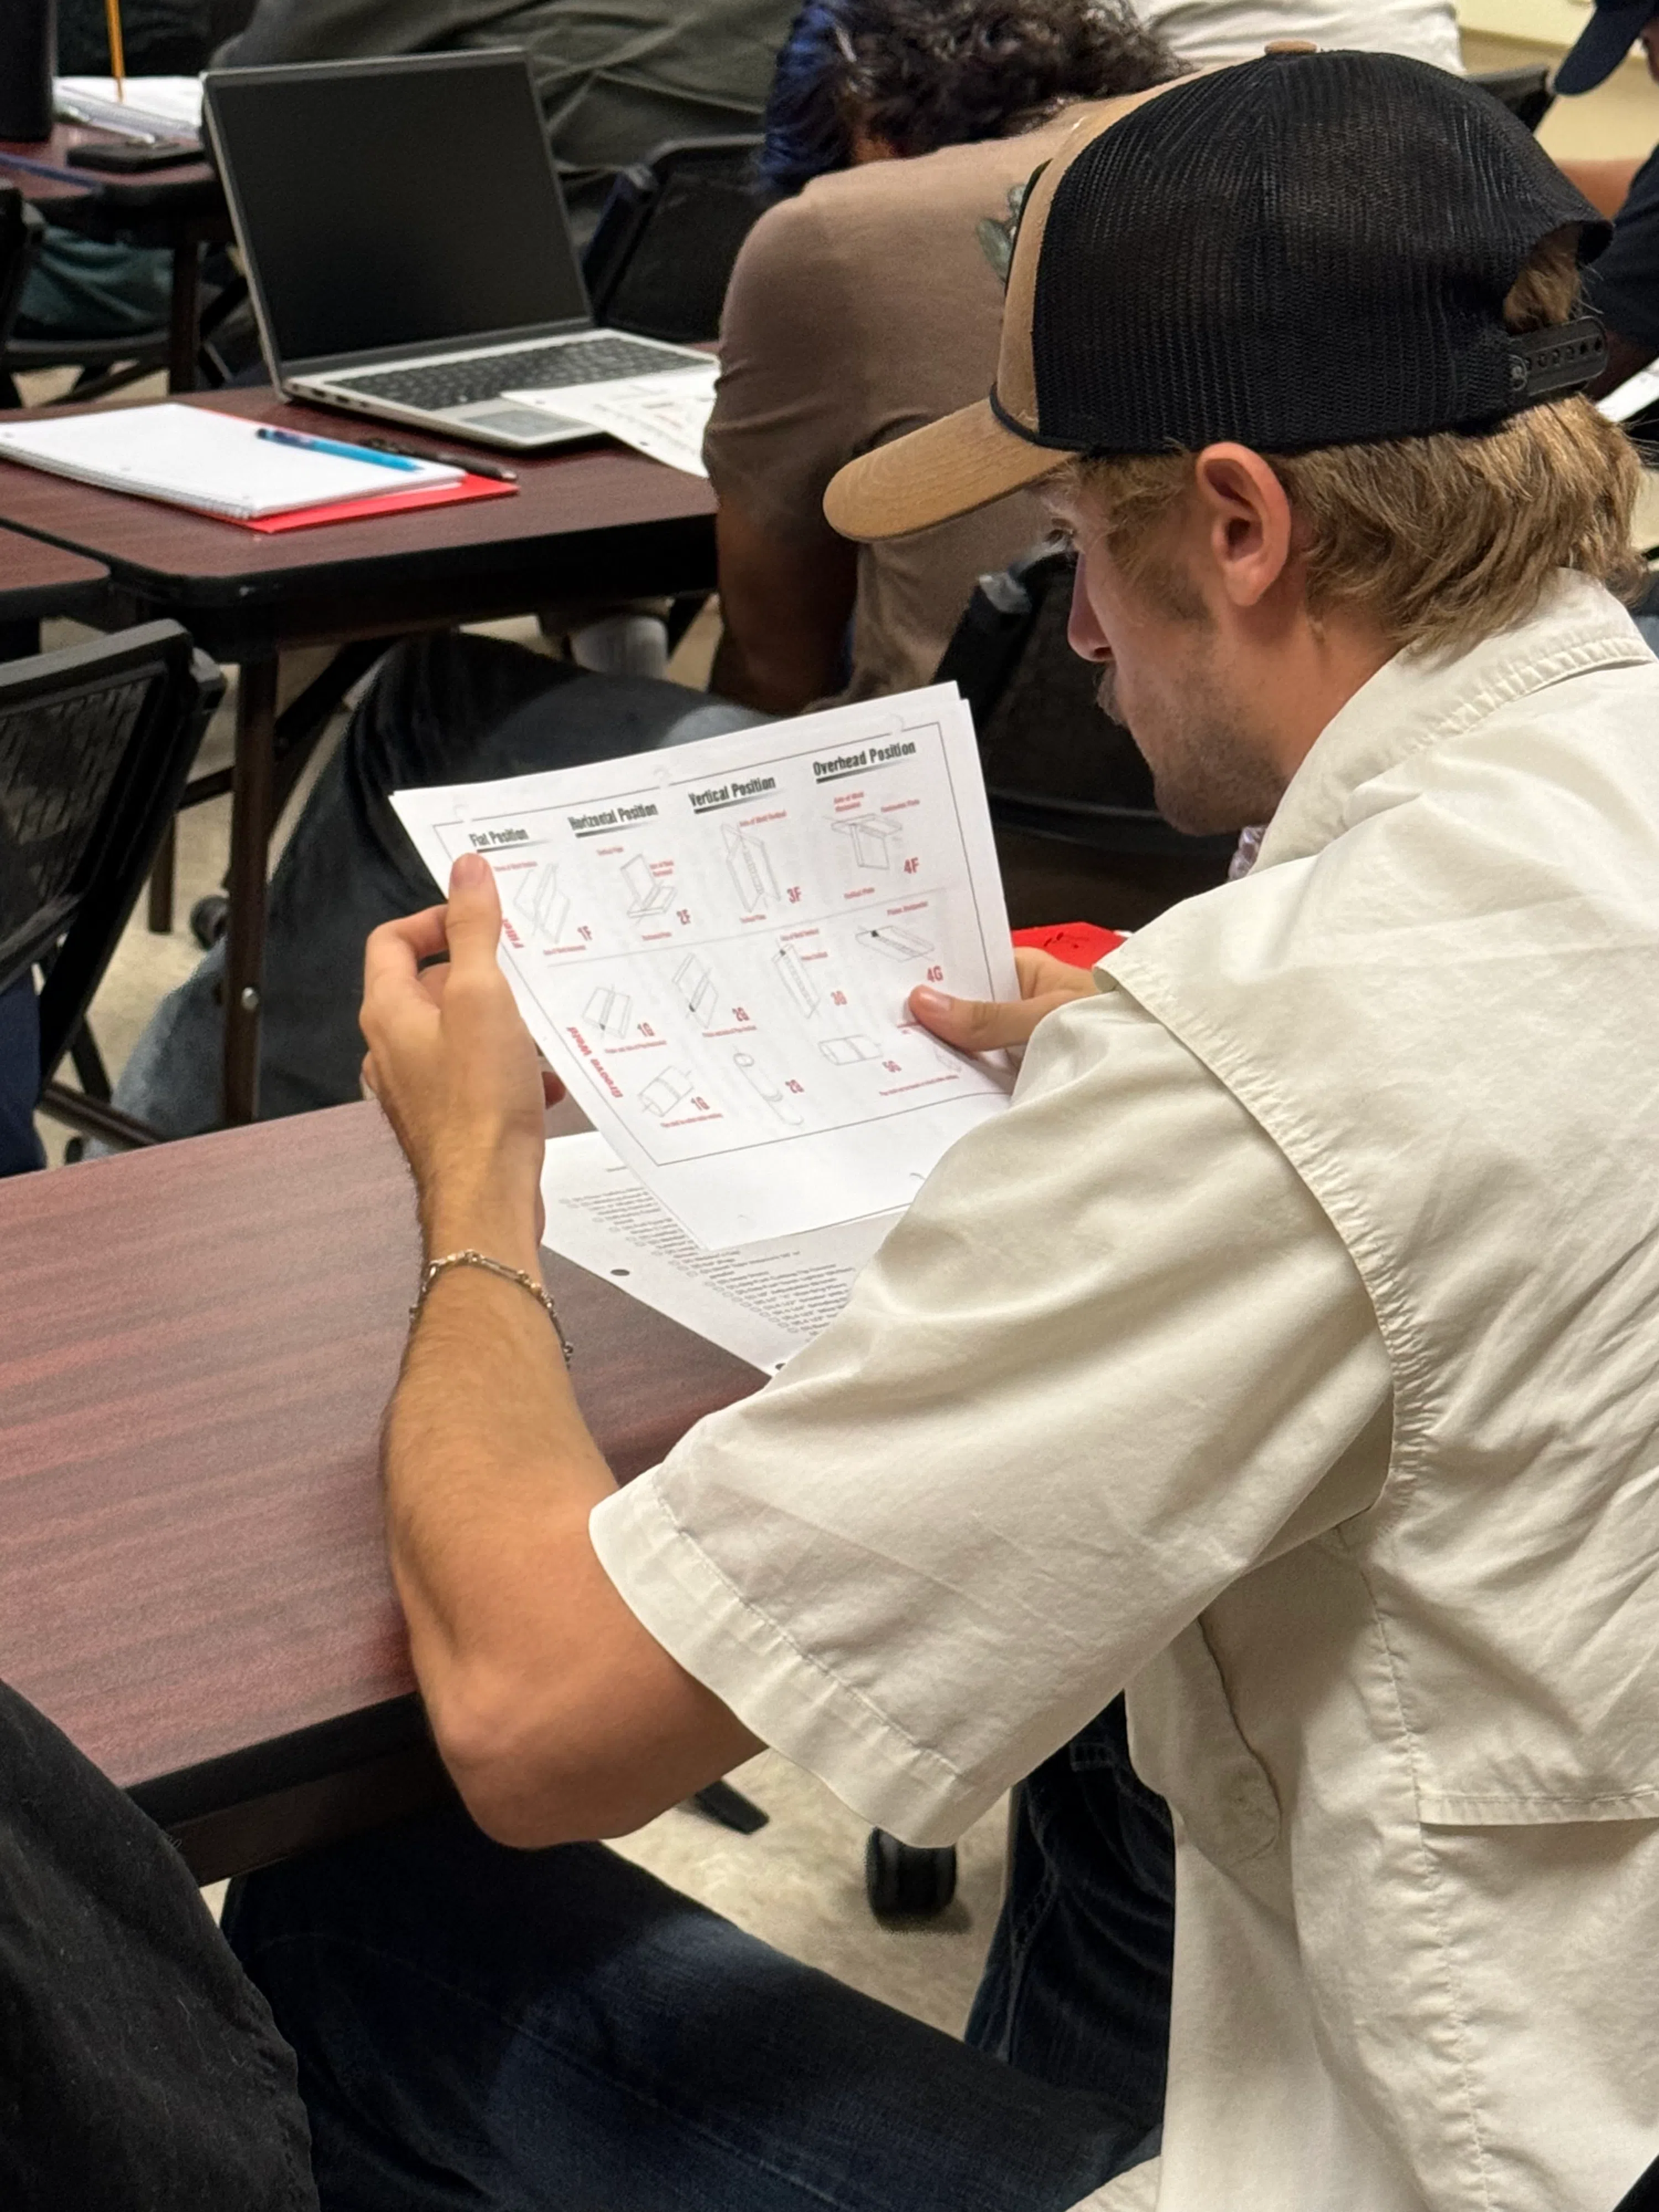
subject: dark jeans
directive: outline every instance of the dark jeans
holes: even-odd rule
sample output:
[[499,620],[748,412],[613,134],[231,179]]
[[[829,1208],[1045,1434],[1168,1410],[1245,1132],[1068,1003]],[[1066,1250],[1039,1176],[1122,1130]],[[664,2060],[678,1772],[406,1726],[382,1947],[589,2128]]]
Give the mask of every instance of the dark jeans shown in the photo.
[[[453,632],[415,641],[392,652],[356,710],[339,751],[322,773],[270,883],[261,1045],[260,1113],[270,1118],[356,1099],[363,1046],[357,1023],[364,939],[380,923],[434,904],[441,896],[388,804],[394,790],[512,775],[611,758],[752,726],[767,717],[671,683],[593,675],[502,641]],[[218,1122],[224,949],[220,945],[161,1004],[140,1038],[115,1089],[115,1103],[172,1135],[198,1133]]]
[[236,1967],[179,1855],[161,1832],[39,1712],[0,1684],[0,2202],[12,2212],[317,2212],[304,2116],[295,2090],[293,2056],[275,2033],[267,2007]]
[[965,2045],[785,1957],[597,1845],[520,1854],[490,1844],[458,1812],[440,1814],[238,1884],[226,1913],[225,1931],[297,2052],[324,2212],[1059,2212],[1157,2148],[1167,2040],[1173,1868],[1167,1814],[1127,1769],[1121,1701],[1021,1790],[1010,1892]]

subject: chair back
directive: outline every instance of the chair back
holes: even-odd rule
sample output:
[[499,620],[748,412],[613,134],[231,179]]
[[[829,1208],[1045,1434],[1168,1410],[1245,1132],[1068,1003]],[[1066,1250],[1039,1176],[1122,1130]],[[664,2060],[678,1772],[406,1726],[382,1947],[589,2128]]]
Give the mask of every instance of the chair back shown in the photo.
[[51,1074],[75,1036],[173,814],[209,716],[224,690],[222,675],[174,622],[156,622],[103,639],[0,665],[0,991],[39,963],[46,971],[40,1001],[43,1078]]
[[761,139],[748,136],[668,143],[617,177],[584,258],[584,272],[597,322],[670,343],[704,343],[717,338],[726,286],[739,249],[765,204],[756,182],[753,158]]
[[1071,651],[1066,635],[1074,563],[1071,552],[1044,544],[1004,571],[981,577],[938,669],[937,681],[957,683],[974,714],[992,820],[998,826],[1112,854],[1225,854],[1235,839],[1188,836],[1171,827],[1156,810],[1150,771],[1126,728],[1103,715],[1097,702],[1097,673]]
[[[15,319],[26,280],[35,259],[45,228],[43,220],[15,185],[0,184],[0,344],[3,344]],[[0,404],[15,404],[9,395],[0,397]]]
[[1512,112],[1531,131],[1535,131],[1553,104],[1554,96],[1549,87],[1549,70],[1539,65],[1495,71],[1473,73],[1469,81],[1491,93]]

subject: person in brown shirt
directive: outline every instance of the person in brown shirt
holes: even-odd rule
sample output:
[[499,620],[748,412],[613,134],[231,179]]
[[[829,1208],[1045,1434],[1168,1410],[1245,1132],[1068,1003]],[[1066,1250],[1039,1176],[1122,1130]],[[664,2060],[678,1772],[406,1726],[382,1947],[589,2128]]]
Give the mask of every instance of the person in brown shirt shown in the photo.
[[994,362],[1003,289],[992,255],[1004,241],[1011,199],[1062,139],[1070,115],[1017,137],[952,147],[912,160],[873,161],[819,178],[762,217],[738,258],[723,314],[720,378],[704,458],[720,498],[720,568],[726,627],[710,688],[781,714],[830,697],[853,699],[899,691],[929,682],[979,574],[1001,568],[1045,532],[1041,501],[1024,493],[958,521],[879,544],[854,547],[832,532],[821,510],[824,487],[846,461],[984,395]]
[[[929,681],[980,572],[1004,566],[1042,532],[1037,506],[1027,496],[908,540],[856,550],[829,530],[819,501],[830,476],[856,453],[982,396],[994,374],[1012,198],[1058,142],[1053,118],[1080,100],[1141,90],[1180,72],[1168,49],[1117,0],[806,0],[779,61],[760,169],[782,198],[755,226],[734,273],[722,337],[723,372],[706,448],[716,496],[720,592],[725,629],[708,694],[647,678],[596,675],[502,641],[454,633],[409,641],[388,655],[306,806],[270,884],[260,1071],[261,1112],[270,1117],[355,1099],[362,1049],[356,1017],[362,945],[373,927],[429,904],[433,885],[388,804],[395,790],[526,773],[681,743],[798,711],[829,696],[867,697]],[[159,1006],[116,1085],[117,1103],[172,1136],[210,1128],[217,1118],[222,947]]]

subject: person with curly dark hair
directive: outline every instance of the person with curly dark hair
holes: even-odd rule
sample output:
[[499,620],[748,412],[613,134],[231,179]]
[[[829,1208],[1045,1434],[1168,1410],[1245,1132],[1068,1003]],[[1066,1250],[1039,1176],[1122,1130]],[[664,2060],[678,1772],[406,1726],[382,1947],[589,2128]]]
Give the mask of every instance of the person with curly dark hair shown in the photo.
[[759,167],[769,188],[781,198],[799,191],[812,178],[870,159],[918,157],[945,147],[1024,134],[1072,100],[1141,91],[1176,73],[1170,47],[1121,0],[806,0],[781,52],[767,110]]

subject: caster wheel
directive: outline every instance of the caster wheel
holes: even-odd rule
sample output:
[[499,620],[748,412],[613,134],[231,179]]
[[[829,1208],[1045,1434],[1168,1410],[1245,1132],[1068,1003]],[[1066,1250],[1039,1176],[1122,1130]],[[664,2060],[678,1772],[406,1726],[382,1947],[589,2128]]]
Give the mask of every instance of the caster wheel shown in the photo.
[[932,1848],[907,1846],[886,1832],[872,1830],[865,1854],[866,1893],[872,1912],[878,1917],[932,1917],[942,1911],[954,1898],[957,1882],[957,1855],[954,1847]]
[[84,1158],[86,1140],[83,1135],[77,1134],[70,1137],[66,1140],[64,1155],[64,1164],[70,1164],[81,1162]]
[[224,934],[227,924],[228,900],[222,894],[208,894],[196,901],[191,907],[189,920],[191,933],[204,951],[210,950]]

